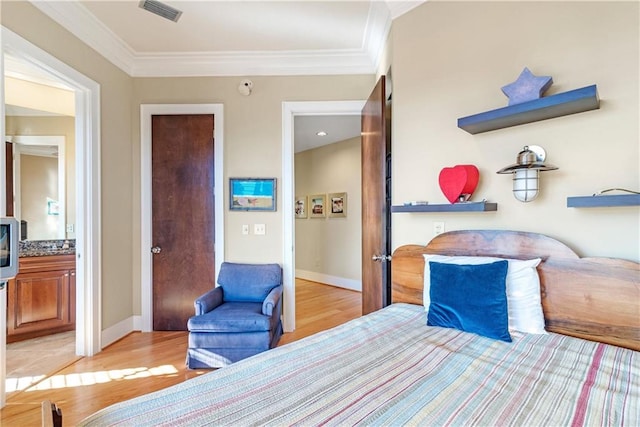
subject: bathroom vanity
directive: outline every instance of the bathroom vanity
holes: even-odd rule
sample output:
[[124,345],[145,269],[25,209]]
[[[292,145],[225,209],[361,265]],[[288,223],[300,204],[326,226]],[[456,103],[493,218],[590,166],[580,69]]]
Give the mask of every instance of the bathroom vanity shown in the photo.
[[75,272],[75,251],[73,247],[63,246],[62,242],[58,248],[44,247],[21,249],[19,261],[19,274],[8,282],[7,291],[7,343],[67,331],[75,330],[75,291],[76,287]]

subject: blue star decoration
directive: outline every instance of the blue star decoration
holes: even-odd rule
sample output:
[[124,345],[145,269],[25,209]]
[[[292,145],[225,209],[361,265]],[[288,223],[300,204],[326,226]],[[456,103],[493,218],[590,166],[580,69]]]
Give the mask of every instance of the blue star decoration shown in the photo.
[[516,81],[507,85],[502,87],[502,91],[509,99],[508,105],[513,105],[541,98],[542,94],[552,85],[553,81],[551,76],[544,76],[538,77],[532,74],[526,66]]

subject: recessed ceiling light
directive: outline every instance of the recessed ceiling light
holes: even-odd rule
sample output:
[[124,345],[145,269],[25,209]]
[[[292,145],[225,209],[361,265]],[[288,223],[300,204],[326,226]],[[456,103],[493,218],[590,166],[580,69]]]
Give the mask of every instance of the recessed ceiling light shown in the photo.
[[326,136],[328,135],[327,132],[323,131],[320,131],[315,134],[318,136]]

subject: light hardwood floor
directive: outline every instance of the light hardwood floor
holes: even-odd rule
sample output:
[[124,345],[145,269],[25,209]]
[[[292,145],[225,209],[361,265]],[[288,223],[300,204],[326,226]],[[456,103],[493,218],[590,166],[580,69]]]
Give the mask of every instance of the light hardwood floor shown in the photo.
[[[62,410],[64,427],[75,425],[92,413],[111,404],[170,386],[210,371],[204,370],[189,370],[185,368],[185,357],[187,346],[187,332],[162,332],[142,333],[136,332],[111,345],[94,357],[85,357],[49,376],[31,388],[13,394],[8,398],[6,407],[2,409],[0,426],[41,426],[41,401],[48,399],[57,404]],[[361,315],[361,293],[298,279],[296,283],[296,331],[284,334],[279,345],[295,341],[322,330],[329,329]]]

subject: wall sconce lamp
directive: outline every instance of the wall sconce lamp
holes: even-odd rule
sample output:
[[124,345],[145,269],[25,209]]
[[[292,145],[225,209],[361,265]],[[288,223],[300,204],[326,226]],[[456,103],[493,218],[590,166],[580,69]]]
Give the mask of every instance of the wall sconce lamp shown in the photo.
[[544,149],[538,146],[525,146],[522,151],[518,153],[516,163],[497,171],[498,174],[513,174],[513,193],[515,198],[522,202],[528,202],[534,200],[537,196],[539,192],[539,172],[559,169],[556,166],[544,163],[546,156]]

